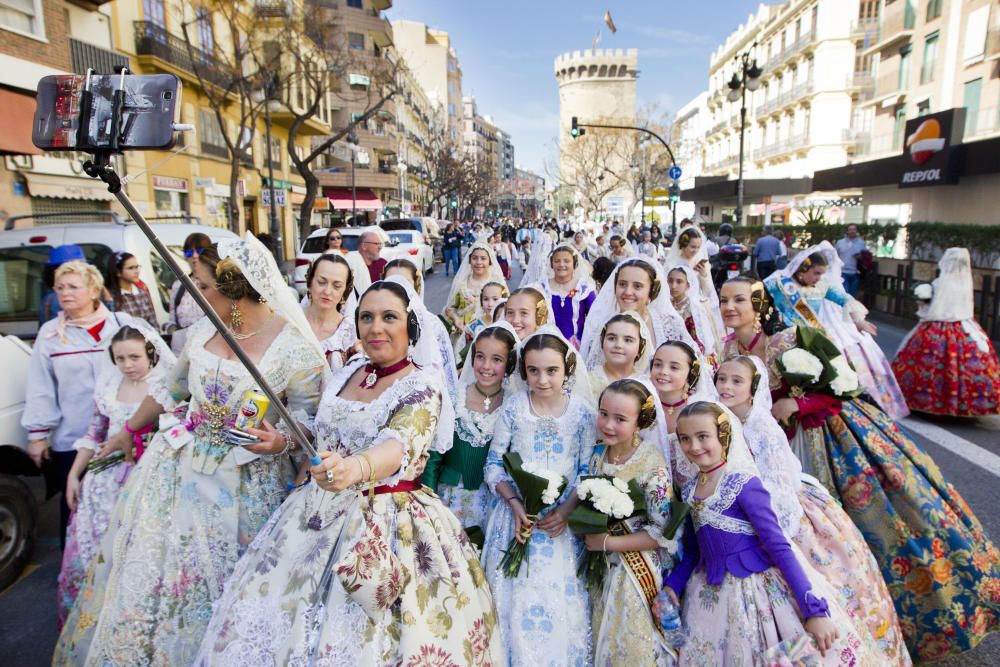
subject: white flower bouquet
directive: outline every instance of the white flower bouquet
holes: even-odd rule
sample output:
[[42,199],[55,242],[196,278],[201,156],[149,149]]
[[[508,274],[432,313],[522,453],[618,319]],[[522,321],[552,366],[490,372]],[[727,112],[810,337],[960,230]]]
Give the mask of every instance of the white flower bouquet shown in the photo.
[[934,293],[933,286],[931,283],[923,282],[913,284],[911,291],[914,300],[927,302],[931,300]]
[[849,361],[833,343],[818,329],[801,326],[796,331],[797,346],[781,354],[776,361],[783,380],[789,387],[789,394],[793,397],[799,397],[809,393],[820,393],[842,400],[854,398],[863,392],[856,372],[852,367]]
[[[582,478],[576,490],[580,503],[568,516],[569,527],[575,534],[593,534],[608,533],[625,534],[629,532],[624,524],[625,520],[645,513],[647,508],[643,491],[634,479],[627,482],[612,476],[588,476]],[[605,552],[586,551],[581,561],[578,572],[584,579],[588,588],[595,591],[601,588],[608,565]]]
[[[565,478],[536,464],[530,463],[525,464],[518,453],[509,452],[503,455],[504,467],[519,491],[529,520],[533,523],[537,521],[540,513],[557,502],[566,486],[567,482]],[[523,530],[524,543],[519,542],[515,537],[511,539],[499,567],[505,577],[514,578],[518,575],[522,562],[526,562],[528,557],[528,543],[532,530],[532,525]]]

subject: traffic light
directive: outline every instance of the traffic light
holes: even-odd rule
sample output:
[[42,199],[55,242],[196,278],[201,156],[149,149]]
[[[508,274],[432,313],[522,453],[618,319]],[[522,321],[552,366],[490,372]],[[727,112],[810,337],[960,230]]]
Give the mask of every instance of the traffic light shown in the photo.
[[458,205],[457,199],[452,199],[450,202],[450,206],[451,208],[456,209]]
[[680,186],[675,182],[669,186],[668,194],[669,194],[671,205],[675,204],[679,201],[680,197]]
[[570,134],[574,139],[581,136],[585,135],[586,129],[578,126],[578,118],[575,116],[571,118],[571,129]]

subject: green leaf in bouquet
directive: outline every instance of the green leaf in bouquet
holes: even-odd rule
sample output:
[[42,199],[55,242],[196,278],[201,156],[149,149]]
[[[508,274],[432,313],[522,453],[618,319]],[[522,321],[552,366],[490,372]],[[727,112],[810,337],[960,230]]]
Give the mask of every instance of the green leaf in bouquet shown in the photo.
[[458,332],[453,322],[448,318],[443,315],[439,314],[437,316],[444,326],[450,336],[454,336]]
[[[536,515],[546,507],[541,501],[541,497],[548,486],[548,480],[523,470],[523,460],[517,452],[507,452],[503,456],[504,467],[516,486],[523,501],[526,513],[530,515]],[[564,479],[560,489],[560,495],[565,485]]]
[[690,514],[691,508],[687,503],[679,500],[671,500],[669,504],[670,514],[670,518],[663,531],[663,535],[669,540],[673,540],[686,518]]
[[576,534],[598,534],[608,532],[608,527],[609,519],[608,515],[602,513],[592,508],[589,503],[584,502],[576,506],[571,512],[568,517],[568,526],[571,531]]
[[633,503],[634,510],[629,518],[645,513],[647,510],[646,496],[642,488],[635,479],[628,480],[628,494]]

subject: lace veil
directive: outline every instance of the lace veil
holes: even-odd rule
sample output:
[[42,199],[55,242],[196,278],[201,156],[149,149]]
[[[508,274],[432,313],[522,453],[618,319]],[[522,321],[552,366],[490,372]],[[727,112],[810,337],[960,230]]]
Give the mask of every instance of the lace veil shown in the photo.
[[[592,409],[596,406],[596,399],[593,395],[589,375],[584,360],[579,352],[567,341],[558,328],[551,324],[547,324],[542,326],[518,344],[517,351],[519,361],[523,354],[523,349],[530,340],[543,334],[548,334],[556,337],[565,342],[569,349],[569,355],[576,360],[574,372],[568,376],[566,390],[569,395],[575,396],[585,404]],[[512,381],[511,394],[527,389],[527,383],[516,373]]]
[[242,239],[226,239],[218,242],[218,251],[220,259],[230,258],[238,266],[242,274],[273,311],[296,328],[305,340],[325,363],[323,348],[310,326],[300,305],[297,294],[285,281],[272,254],[249,230]]
[[768,370],[765,363],[755,356],[749,356],[756,369],[759,379],[752,401],[751,408],[743,428],[747,444],[761,474],[761,478],[772,498],[772,506],[786,535],[793,537],[797,534],[803,511],[798,495],[801,485],[802,465],[790,447],[786,435],[772,414],[772,401],[769,386]]
[[462,259],[459,269],[453,279],[445,306],[451,307],[454,302],[455,296],[461,287],[467,285],[473,275],[469,260],[474,250],[481,250],[487,252],[490,262],[485,282],[496,282],[502,285],[507,285],[494,250],[489,244],[482,241],[478,241],[472,244]]
[[711,320],[713,314],[720,315],[717,305],[713,305],[711,298],[702,294],[699,278],[691,266],[686,263],[682,262],[672,266],[668,264],[667,275],[674,270],[681,270],[685,273],[689,286],[686,296],[690,305],[691,313],[699,341],[703,346],[706,354],[717,352],[722,348],[722,341],[718,340],[716,324]]
[[931,301],[919,315],[922,320],[952,322],[974,318],[973,283],[969,250],[956,247],[947,249],[938,264],[940,271],[939,275],[933,282],[934,291]]
[[522,276],[519,286],[522,287],[537,283],[541,283],[548,275],[550,255],[555,245],[553,238],[546,232],[537,235],[537,241],[533,243],[529,258],[528,264]]
[[[623,314],[631,316],[638,323],[640,339],[644,342],[643,349],[634,365],[635,375],[640,376],[648,375],[651,359],[655,350],[651,334],[647,326],[641,317],[633,311],[627,311]],[[606,361],[606,357],[603,350],[603,346],[600,342],[600,331],[598,331],[598,344],[592,346],[585,359],[588,372],[593,373],[603,371],[603,367]]]
[[671,303],[665,275],[661,266],[648,258],[639,256],[631,258],[617,265],[599,292],[588,314],[580,347],[584,357],[589,359],[593,346],[600,347],[600,331],[609,318],[619,312],[616,296],[616,284],[619,271],[625,265],[633,265],[641,262],[652,268],[661,287],[660,292],[650,303],[647,310],[652,327],[651,334],[654,347],[669,340],[682,340],[690,345],[697,351],[698,347],[688,332],[683,320]]

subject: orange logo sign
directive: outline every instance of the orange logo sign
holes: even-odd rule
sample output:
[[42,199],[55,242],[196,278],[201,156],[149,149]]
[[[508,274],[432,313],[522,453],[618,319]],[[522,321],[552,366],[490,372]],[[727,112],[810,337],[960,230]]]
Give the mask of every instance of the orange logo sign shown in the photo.
[[915,164],[921,165],[927,162],[936,153],[943,149],[945,145],[945,139],[941,135],[941,126],[937,119],[929,119],[920,124],[914,132],[907,138],[906,145],[909,150],[911,158]]

